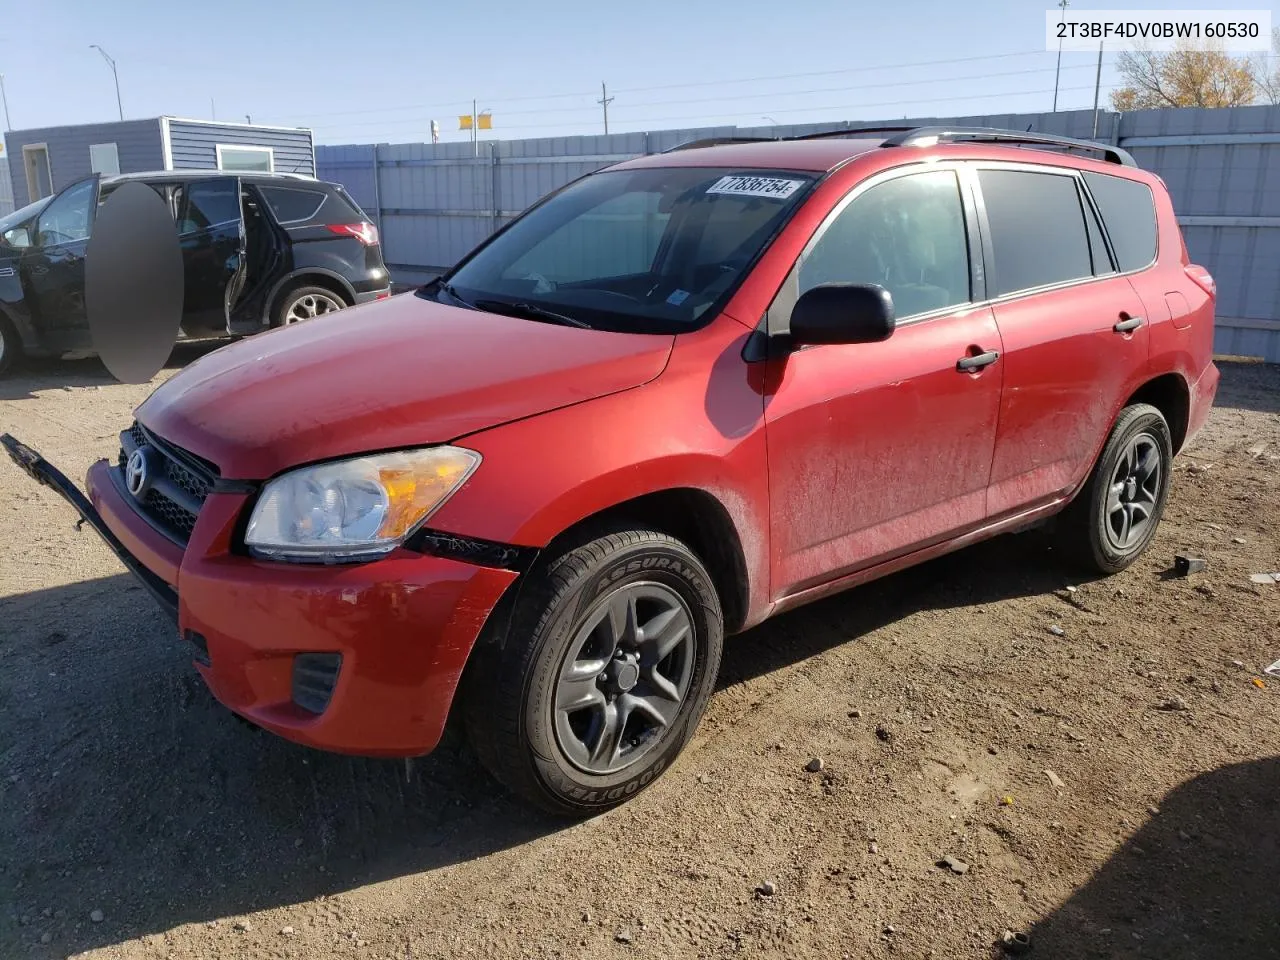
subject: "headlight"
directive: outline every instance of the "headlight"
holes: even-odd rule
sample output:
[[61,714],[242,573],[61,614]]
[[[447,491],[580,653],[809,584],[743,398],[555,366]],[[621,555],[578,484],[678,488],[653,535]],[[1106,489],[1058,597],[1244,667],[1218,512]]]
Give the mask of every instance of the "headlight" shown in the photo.
[[274,558],[316,561],[368,559],[390,552],[410,534],[463,483],[480,462],[480,454],[456,447],[445,446],[361,457],[297,469],[267,483],[249,521],[244,541],[253,553]]

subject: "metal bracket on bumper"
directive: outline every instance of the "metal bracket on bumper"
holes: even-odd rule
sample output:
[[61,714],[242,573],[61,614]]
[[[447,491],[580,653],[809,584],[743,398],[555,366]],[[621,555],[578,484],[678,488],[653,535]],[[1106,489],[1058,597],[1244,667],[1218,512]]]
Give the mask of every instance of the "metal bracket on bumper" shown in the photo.
[[0,434],[0,444],[15,464],[40,484],[50,487],[74,507],[80,516],[77,528],[86,522],[93,527],[128,570],[133,573],[175,623],[178,619],[178,599],[176,590],[138,561],[126,548],[109,528],[94,506],[69,479],[34,450],[8,434]]

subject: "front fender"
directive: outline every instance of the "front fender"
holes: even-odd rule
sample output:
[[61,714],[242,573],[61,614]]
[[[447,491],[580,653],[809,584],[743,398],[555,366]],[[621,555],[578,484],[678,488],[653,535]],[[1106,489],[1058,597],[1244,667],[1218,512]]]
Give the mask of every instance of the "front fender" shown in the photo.
[[432,529],[523,546],[543,547],[566,530],[611,508],[644,495],[689,488],[711,495],[723,506],[738,535],[748,580],[746,625],[760,621],[769,609],[769,504],[761,371],[739,356],[748,334],[740,325],[723,318],[706,330],[679,336],[666,372],[646,385],[488,430],[456,441],[482,454],[483,463],[466,485],[428,522]]

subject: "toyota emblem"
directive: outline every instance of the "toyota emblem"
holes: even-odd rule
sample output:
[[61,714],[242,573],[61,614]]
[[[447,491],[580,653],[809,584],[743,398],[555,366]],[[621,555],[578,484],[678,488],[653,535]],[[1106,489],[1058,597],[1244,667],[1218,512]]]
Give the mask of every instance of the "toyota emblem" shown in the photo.
[[136,498],[140,499],[144,496],[150,484],[149,465],[144,448],[139,447],[131,454],[126,463],[124,472],[126,489]]

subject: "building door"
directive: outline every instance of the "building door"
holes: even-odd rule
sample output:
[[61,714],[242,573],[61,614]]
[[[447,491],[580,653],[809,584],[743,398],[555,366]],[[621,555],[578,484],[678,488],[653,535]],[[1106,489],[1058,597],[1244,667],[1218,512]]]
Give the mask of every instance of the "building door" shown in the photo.
[[29,144],[23,146],[23,156],[29,203],[52,195],[53,189],[48,151],[46,144]]

